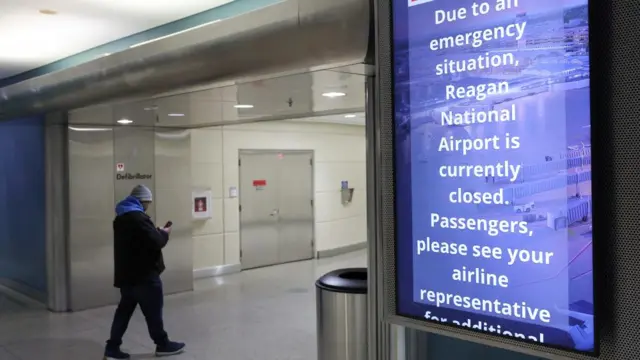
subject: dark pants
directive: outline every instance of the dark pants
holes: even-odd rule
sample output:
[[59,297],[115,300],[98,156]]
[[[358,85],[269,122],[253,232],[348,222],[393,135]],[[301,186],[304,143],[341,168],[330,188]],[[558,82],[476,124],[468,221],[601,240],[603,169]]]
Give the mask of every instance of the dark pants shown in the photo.
[[150,336],[156,344],[162,346],[168,342],[168,336],[164,329],[163,318],[163,292],[162,283],[159,277],[153,279],[149,283],[133,286],[124,287],[120,289],[121,295],[121,299],[115,313],[112,325],[110,337],[107,346],[113,348],[118,348],[122,343],[122,339],[128,327],[131,317],[139,304],[145,318]]

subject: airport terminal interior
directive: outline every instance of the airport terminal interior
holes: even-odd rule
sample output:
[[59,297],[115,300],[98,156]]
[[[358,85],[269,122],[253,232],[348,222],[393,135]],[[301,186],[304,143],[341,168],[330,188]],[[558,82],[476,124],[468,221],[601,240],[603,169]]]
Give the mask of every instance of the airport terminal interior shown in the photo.
[[[0,359],[32,359],[47,353],[47,359],[79,359],[89,353],[101,354],[119,294],[113,287],[113,249],[111,225],[115,203],[125,198],[136,184],[145,184],[154,192],[154,202],[147,212],[159,222],[171,220],[175,225],[164,253],[167,270],[162,276],[166,293],[165,322],[171,337],[187,343],[189,351],[177,357],[187,359],[210,359],[212,355],[225,359],[310,359],[316,357],[315,279],[334,269],[367,266],[365,95],[364,66],[353,66],[210,88],[138,101],[87,107],[68,112],[70,251],[70,314],[50,313],[42,303],[46,263],[44,255],[37,265],[32,254],[11,252],[12,243],[4,243],[3,262],[5,269],[15,271],[21,262],[33,262],[14,273],[6,270],[0,312]],[[148,337],[143,317],[138,313],[131,324],[122,349],[141,359],[153,357],[154,348]],[[41,124],[35,120],[28,124],[12,121],[0,124],[24,140],[41,134]],[[26,239],[35,242],[34,230],[15,229]],[[34,167],[25,165],[20,176],[29,176]]]
[[[640,5],[582,0],[449,0],[159,0],[152,2],[113,0],[0,0],[0,360],[44,360],[127,359],[108,338],[119,300],[127,294],[148,311],[135,311],[120,348],[135,360],[166,356],[189,360],[640,360],[638,289],[637,190],[635,131],[640,108],[625,105],[637,95],[639,53],[632,40],[608,41],[636,29]],[[146,277],[114,288],[115,259],[123,257],[116,219],[131,211],[154,224],[127,230],[136,268],[153,255]],[[164,325],[171,340],[186,343],[183,349],[149,337],[151,307],[163,309]],[[612,13],[609,24],[593,16]],[[123,210],[123,199],[136,207]]]

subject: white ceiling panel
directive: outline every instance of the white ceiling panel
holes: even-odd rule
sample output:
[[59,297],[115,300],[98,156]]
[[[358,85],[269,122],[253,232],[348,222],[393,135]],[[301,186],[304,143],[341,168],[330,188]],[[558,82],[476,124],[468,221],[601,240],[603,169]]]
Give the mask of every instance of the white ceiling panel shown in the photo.
[[104,44],[213,8],[229,3],[233,0],[108,0],[0,0],[0,79],[45,65],[92,48]]

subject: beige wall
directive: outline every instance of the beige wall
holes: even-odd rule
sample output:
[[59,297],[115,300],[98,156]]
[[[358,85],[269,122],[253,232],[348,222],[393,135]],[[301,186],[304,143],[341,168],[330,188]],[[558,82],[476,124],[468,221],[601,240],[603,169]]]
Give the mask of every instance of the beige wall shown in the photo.
[[[238,198],[229,198],[229,188],[239,186],[238,153],[240,149],[314,150],[315,166],[315,234],[317,251],[331,250],[366,242],[366,202],[365,136],[364,127],[338,124],[306,123],[280,121],[191,130],[191,174],[194,188],[211,188],[213,195],[212,219],[204,221],[195,221],[193,229],[194,243],[194,269],[199,270],[224,265],[234,265],[240,263],[239,210]],[[341,202],[340,188],[342,179],[349,181],[349,186],[355,188],[353,202],[345,207]]]

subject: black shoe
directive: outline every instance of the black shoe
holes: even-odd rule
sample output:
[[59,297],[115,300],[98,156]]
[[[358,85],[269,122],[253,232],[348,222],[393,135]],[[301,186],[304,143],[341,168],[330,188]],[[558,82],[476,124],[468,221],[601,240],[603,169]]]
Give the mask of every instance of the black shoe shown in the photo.
[[128,353],[122,352],[119,348],[113,349],[108,349],[108,347],[105,351],[104,356],[104,360],[126,360],[130,359],[130,355]]
[[185,350],[185,346],[187,346],[183,343],[175,342],[171,342],[171,341],[166,344],[162,346],[157,346],[155,355],[158,357],[170,356],[180,354],[184,352]]

